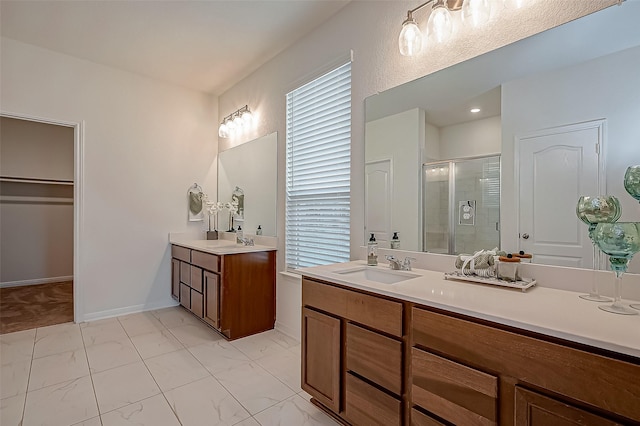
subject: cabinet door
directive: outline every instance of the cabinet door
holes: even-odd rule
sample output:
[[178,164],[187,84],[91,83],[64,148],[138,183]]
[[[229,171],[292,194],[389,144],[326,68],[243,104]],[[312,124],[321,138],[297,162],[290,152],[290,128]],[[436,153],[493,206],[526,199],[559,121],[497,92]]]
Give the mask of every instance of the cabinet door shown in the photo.
[[560,426],[574,426],[579,425],[602,426],[611,426],[619,424],[549,397],[516,386],[516,402],[515,413],[516,425],[521,426],[545,426],[549,425]]
[[191,301],[190,303],[191,295],[191,288],[187,285],[181,282],[180,287],[180,304],[186,308],[190,310],[191,308]]
[[204,320],[215,328],[219,330],[219,311],[220,279],[218,275],[208,271],[204,271],[203,277],[204,279]]
[[190,284],[191,288],[201,293],[203,292],[202,284],[203,276],[203,270],[197,266],[191,265],[190,270]]
[[325,406],[338,414],[340,406],[340,368],[341,346],[341,323],[339,319],[303,307],[302,317],[302,388]]
[[191,305],[190,309],[198,318],[203,318],[203,294],[191,288]]
[[171,269],[172,273],[171,286],[171,294],[173,298],[179,301],[180,297],[180,262],[178,259],[172,258],[172,262]]

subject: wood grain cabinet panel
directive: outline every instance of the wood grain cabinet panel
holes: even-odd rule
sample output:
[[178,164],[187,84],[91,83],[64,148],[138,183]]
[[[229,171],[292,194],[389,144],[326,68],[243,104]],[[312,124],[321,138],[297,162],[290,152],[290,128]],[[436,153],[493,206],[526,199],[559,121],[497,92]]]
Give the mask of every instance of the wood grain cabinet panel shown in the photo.
[[412,308],[412,335],[414,344],[430,348],[434,352],[442,353],[473,366],[482,366],[483,370],[499,372],[501,376],[515,378],[519,381],[603,410],[640,422],[640,380],[630,380],[629,377],[640,377],[640,365],[612,358],[513,332],[419,308]]
[[202,286],[203,274],[203,270],[197,266],[191,265],[190,272],[190,286],[195,290],[202,293],[203,289]]
[[190,309],[194,315],[200,318],[203,318],[203,294],[193,289],[192,288],[190,293],[191,301],[191,305]]
[[180,304],[185,307],[185,308],[190,310],[191,306],[191,288],[187,284],[181,283],[180,286]]
[[204,269],[214,272],[220,272],[220,261],[219,256],[212,254],[193,250],[191,254],[191,263]]
[[612,426],[621,424],[577,408],[561,401],[530,391],[519,386],[516,386],[516,392],[515,421],[517,426],[581,426],[585,425],[594,426]]
[[497,425],[497,412],[498,378],[418,349],[412,347],[412,402],[443,419],[455,424],[474,425]]
[[216,274],[205,270],[203,274],[204,286],[204,320],[215,328],[219,330],[219,295],[220,291],[219,282],[219,276]]
[[191,265],[185,262],[181,261],[180,264],[180,281],[185,284],[190,285],[191,275]]
[[411,411],[411,423],[410,421],[411,426],[446,426],[445,424],[413,408]]
[[388,426],[401,425],[401,401],[372,386],[349,373],[346,374],[345,394],[345,418],[354,425],[371,426]]
[[346,368],[372,381],[398,395],[402,393],[402,342],[384,336],[349,323],[346,329]]
[[174,299],[178,301],[180,300],[180,261],[177,259],[172,259],[171,270],[172,275],[171,284],[171,294]]
[[191,250],[187,248],[179,246],[173,245],[172,244],[171,250],[172,254],[172,258],[175,258],[184,262],[189,263],[191,262]]
[[304,307],[302,313],[302,388],[320,402],[336,413],[340,412],[341,340],[341,323],[339,319],[330,316]]

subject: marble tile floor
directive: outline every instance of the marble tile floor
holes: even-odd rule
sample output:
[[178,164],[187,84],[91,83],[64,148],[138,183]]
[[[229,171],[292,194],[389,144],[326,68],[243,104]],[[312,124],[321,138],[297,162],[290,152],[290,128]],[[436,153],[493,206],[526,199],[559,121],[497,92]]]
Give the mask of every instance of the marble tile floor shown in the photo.
[[334,421],[309,402],[309,395],[300,389],[300,346],[298,342],[274,330],[229,342],[180,307],[176,307],[79,324],[68,323],[0,335],[0,422],[1,426],[64,425],[106,426],[117,425],[143,425],[156,426],[173,425],[194,426],[209,425],[270,426],[337,425]]

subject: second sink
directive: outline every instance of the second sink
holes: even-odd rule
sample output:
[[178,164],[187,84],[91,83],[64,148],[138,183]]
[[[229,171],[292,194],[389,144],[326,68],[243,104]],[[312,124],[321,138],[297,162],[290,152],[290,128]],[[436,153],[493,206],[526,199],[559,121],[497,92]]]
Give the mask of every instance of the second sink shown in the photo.
[[386,270],[364,266],[357,267],[333,271],[336,273],[343,276],[357,279],[361,279],[386,284],[391,284],[419,277],[419,275],[404,271]]

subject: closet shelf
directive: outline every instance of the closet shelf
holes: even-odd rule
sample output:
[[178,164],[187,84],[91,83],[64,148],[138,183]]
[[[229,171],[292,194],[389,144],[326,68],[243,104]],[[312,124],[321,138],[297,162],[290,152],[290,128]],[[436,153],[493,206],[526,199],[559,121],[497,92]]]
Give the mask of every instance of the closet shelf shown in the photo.
[[43,179],[39,178],[24,178],[18,177],[0,176],[0,182],[28,183],[29,184],[43,184],[60,185],[64,185],[73,186],[74,182],[70,180]]

